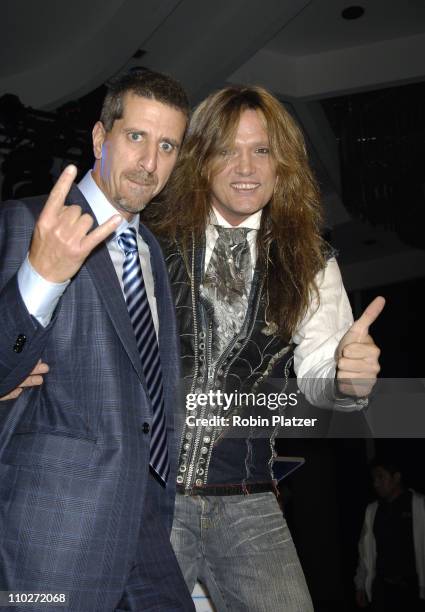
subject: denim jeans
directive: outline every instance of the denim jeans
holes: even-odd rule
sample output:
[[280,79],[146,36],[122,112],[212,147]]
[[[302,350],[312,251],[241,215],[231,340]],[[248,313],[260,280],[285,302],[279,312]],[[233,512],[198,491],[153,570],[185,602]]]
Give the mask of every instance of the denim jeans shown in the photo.
[[245,495],[219,496],[187,496],[177,494],[171,541],[188,587],[191,593],[197,579],[205,585],[218,612],[312,612],[313,608],[299,560],[290,533],[273,492]]

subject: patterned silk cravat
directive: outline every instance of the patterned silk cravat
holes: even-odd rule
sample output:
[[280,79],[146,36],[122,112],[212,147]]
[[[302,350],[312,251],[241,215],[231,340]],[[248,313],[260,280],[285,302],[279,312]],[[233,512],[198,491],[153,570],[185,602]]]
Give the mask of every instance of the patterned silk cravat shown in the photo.
[[250,251],[247,236],[250,228],[228,228],[216,226],[218,235],[204,279],[203,286],[203,296],[209,300],[214,309],[216,328],[216,338],[213,344],[213,356],[215,360],[235,335],[239,333],[246,315],[252,276]]
[[164,406],[162,373],[157,339],[151,312],[147,296],[138,252],[136,232],[135,228],[129,228],[119,235],[118,243],[125,255],[123,267],[123,286],[127,307],[136,338],[137,345],[140,355],[143,372],[152,406],[153,415],[151,433],[150,456],[150,465],[165,485],[169,474],[169,463]]

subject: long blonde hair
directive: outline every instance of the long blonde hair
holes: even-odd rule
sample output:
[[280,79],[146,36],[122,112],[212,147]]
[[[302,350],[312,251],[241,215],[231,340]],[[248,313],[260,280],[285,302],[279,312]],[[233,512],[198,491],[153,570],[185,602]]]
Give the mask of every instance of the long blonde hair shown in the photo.
[[285,341],[290,339],[311,301],[311,291],[317,291],[314,280],[316,273],[325,266],[325,247],[321,235],[322,213],[318,188],[309,166],[303,135],[291,116],[277,99],[264,88],[256,87],[230,86],[207,97],[194,111],[178,162],[159,205],[154,204],[147,208],[146,220],[155,232],[182,243],[184,249],[191,243],[193,236],[198,239],[202,236],[209,219],[210,207],[210,177],[216,165],[219,150],[234,139],[241,113],[248,109],[258,110],[265,122],[269,138],[271,154],[276,164],[277,183],[272,198],[264,209],[257,240],[258,264],[266,276],[268,304],[266,318],[277,326],[277,332]]

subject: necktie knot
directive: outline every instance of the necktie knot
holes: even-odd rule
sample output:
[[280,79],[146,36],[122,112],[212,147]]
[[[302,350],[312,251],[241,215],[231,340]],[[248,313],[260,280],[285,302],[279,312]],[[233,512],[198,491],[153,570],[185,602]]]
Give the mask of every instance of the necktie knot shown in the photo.
[[118,236],[118,243],[120,247],[123,251],[126,256],[138,251],[137,239],[136,232],[135,228],[129,227]]
[[217,231],[219,235],[218,239],[223,241],[227,245],[232,247],[240,244],[244,244],[247,239],[247,235],[251,228],[237,228],[229,227],[215,226]]
[[220,266],[220,259],[224,258],[230,265],[236,267],[232,274],[233,276],[245,266],[247,265],[247,256],[249,260],[249,246],[247,238],[248,232],[252,230],[249,228],[239,228],[215,226],[219,235],[218,235],[216,247],[215,251],[223,254],[219,259],[218,263]]

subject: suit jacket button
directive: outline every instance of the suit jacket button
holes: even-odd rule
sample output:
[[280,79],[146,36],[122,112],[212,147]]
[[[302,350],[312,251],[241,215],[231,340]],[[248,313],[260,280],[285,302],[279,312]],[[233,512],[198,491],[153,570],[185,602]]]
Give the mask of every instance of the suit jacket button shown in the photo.
[[150,426],[149,423],[145,422],[144,421],[142,428],[143,433],[148,434],[150,430]]
[[21,353],[26,342],[26,336],[22,334],[20,334],[16,339],[13,347],[13,351],[17,353]]

